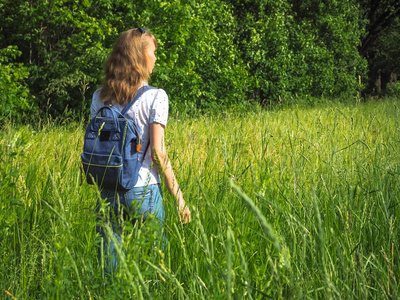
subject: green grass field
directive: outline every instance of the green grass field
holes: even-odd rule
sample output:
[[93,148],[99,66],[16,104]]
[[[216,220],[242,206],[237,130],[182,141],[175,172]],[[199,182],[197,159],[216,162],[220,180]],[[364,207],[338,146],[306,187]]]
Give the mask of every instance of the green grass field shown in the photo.
[[2,154],[0,166],[0,275],[0,299],[220,299],[398,299],[400,295],[399,285],[400,225],[400,99],[355,105],[333,104],[307,109],[297,108],[249,113],[226,113],[222,115],[193,118],[171,117],[167,129],[167,141],[170,158],[192,212],[193,223],[183,226],[179,221],[173,199],[164,192],[167,217],[167,242],[164,253],[150,222],[139,228],[126,221],[123,233],[124,249],[119,249],[120,265],[114,278],[106,281],[97,254],[96,216],[94,208],[98,194],[94,187],[81,182],[80,157],[84,125],[66,121],[58,126],[50,123],[33,126],[5,126],[0,132],[0,150]]

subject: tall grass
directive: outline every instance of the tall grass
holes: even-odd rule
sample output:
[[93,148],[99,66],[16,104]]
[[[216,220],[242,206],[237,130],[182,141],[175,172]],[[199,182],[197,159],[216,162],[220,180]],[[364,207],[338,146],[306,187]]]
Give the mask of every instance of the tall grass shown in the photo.
[[288,109],[270,112],[232,113],[194,118],[172,117],[167,127],[167,140],[170,157],[186,199],[192,211],[192,223],[185,225],[179,223],[174,200],[165,192],[167,242],[164,250],[151,221],[141,228],[126,221],[123,231],[124,248],[118,248],[120,263],[114,278],[106,278],[102,269],[106,258],[98,259],[95,206],[98,196],[96,189],[81,182],[79,157],[84,129],[82,124],[42,125],[40,130],[30,126],[21,127],[7,126],[0,133],[0,148],[2,155],[0,167],[0,249],[1,253],[0,280],[4,298],[28,299],[35,298],[68,299],[203,299],[216,298],[239,299],[393,299],[399,298],[400,210],[399,160],[400,138],[400,100],[353,105],[338,104],[312,109]]

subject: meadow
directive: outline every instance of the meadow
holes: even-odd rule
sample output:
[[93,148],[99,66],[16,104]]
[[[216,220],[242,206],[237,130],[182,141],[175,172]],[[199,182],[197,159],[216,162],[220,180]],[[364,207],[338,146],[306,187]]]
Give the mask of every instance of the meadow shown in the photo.
[[105,257],[98,259],[95,206],[99,193],[95,187],[87,185],[81,177],[80,162],[84,124],[70,121],[44,121],[33,126],[5,125],[0,132],[0,238],[0,298],[5,299],[358,299],[399,299],[400,211],[400,99],[349,104],[333,103],[311,108],[294,107],[270,111],[234,112],[194,117],[171,116],[167,128],[167,140],[169,155],[192,214],[192,223],[185,225],[180,224],[173,199],[164,191],[167,220],[166,224],[167,240],[164,251],[159,237],[155,235],[152,220],[142,227],[126,222],[123,229],[124,248],[118,248],[120,263],[114,278],[106,278],[103,269]]

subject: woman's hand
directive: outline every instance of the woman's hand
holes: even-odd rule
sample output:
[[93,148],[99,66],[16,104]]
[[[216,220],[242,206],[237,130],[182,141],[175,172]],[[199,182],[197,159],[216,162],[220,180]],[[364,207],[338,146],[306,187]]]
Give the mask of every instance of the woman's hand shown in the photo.
[[188,206],[186,204],[184,200],[183,199],[179,201],[179,211],[180,219],[183,224],[185,224],[189,222],[191,222],[191,213]]

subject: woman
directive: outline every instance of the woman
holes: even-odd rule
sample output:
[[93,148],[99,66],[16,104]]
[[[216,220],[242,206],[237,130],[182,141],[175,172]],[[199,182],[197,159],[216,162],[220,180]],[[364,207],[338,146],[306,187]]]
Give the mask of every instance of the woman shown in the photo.
[[[160,172],[164,177],[164,182],[169,192],[176,198],[181,219],[185,223],[191,221],[191,212],[186,204],[176,179],[170,162],[167,155],[164,139],[164,133],[168,117],[168,97],[163,89],[148,88],[148,79],[154,68],[156,59],[155,53],[157,42],[154,36],[149,32],[141,28],[135,28],[124,32],[117,41],[106,63],[104,85],[94,93],[91,108],[92,119],[98,110],[105,105],[112,105],[121,110],[132,99],[141,88],[143,93],[125,115],[128,118],[132,119],[140,128],[142,135],[142,147],[139,153],[139,159],[143,161],[138,181],[134,188],[126,192],[111,190],[103,190],[100,195],[109,205],[117,219],[130,211],[139,211],[144,221],[148,214],[153,214],[160,223],[164,222],[165,218],[160,185]],[[114,243],[110,241],[110,248],[113,259],[113,270],[117,265]],[[100,228],[100,233],[103,238],[103,248],[107,254],[107,245],[104,232]],[[119,240],[117,225],[112,223],[115,238]]]

